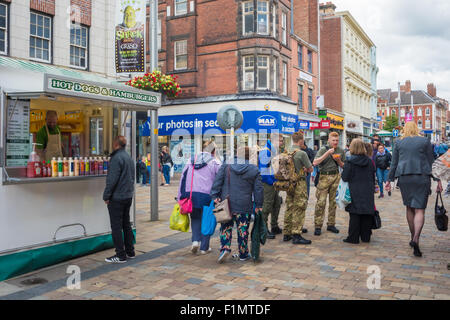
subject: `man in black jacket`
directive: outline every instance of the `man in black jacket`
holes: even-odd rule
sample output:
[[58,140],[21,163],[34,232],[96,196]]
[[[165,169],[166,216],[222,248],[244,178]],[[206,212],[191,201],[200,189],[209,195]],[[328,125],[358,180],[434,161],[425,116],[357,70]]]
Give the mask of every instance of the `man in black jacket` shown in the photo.
[[106,187],[104,191],[103,198],[108,207],[111,225],[113,242],[116,250],[116,255],[105,259],[106,262],[113,263],[125,263],[129,257],[131,259],[135,257],[135,253],[133,243],[134,237],[131,226],[130,219],[130,209],[134,192],[135,180],[135,169],[134,162],[125,150],[127,142],[126,138],[121,135],[114,139],[113,146],[114,151],[111,155],[111,159],[106,182]]

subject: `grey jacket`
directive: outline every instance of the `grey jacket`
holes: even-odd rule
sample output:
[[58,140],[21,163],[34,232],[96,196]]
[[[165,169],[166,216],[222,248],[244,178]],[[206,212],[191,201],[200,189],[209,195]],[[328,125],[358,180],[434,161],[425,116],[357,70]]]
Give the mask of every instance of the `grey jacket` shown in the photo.
[[408,175],[423,175],[432,176],[432,165],[434,161],[433,148],[428,138],[416,136],[418,137],[408,137],[397,141],[395,145],[392,159],[391,168],[389,174],[389,180],[393,181],[401,176]]
[[[218,173],[215,178],[211,191],[211,198],[214,200],[218,198],[223,200],[229,195],[231,210],[233,214],[251,214],[253,210],[253,201],[258,209],[263,207],[263,186],[259,169],[254,165],[246,163],[244,164],[234,164],[230,165],[226,164],[222,165]],[[230,167],[230,189],[228,186],[228,167]]]
[[135,182],[135,166],[133,161],[126,151],[123,149],[119,149],[112,153],[106,181],[106,185],[103,196],[103,201],[111,201],[109,200],[118,201],[125,200],[133,198]]

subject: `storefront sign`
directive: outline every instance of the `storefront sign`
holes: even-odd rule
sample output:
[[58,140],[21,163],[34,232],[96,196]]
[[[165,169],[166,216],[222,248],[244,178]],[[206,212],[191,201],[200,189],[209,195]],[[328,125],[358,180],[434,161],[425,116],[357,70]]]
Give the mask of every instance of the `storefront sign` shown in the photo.
[[357,120],[348,119],[347,121],[346,119],[346,129],[347,131],[356,133],[360,134],[362,133],[362,129],[361,122]]
[[120,0],[116,6],[115,31],[115,47],[116,73],[145,72],[145,34],[146,12],[146,1],[142,0],[135,0],[131,1],[125,0]]
[[363,126],[369,128],[371,128],[371,124],[369,123],[363,122]]
[[379,124],[378,123],[374,123],[373,126],[374,127],[372,128],[379,129]]
[[262,127],[276,128],[277,124],[276,118],[272,116],[269,115],[266,115],[259,117],[257,120],[258,125]]
[[320,127],[320,123],[316,122],[310,122],[310,130],[312,130],[319,129]]
[[344,130],[344,117],[337,116],[329,113],[327,115],[327,120],[331,121],[330,122],[330,126],[332,129],[343,130]]
[[318,110],[318,117],[321,119],[327,119],[327,110]]
[[135,89],[129,87],[123,86],[106,85],[98,83],[46,74],[44,78],[44,88],[45,92],[63,94],[83,98],[87,98],[104,100],[137,105],[141,105],[149,107],[159,107],[161,99],[161,94],[156,92],[152,92]]
[[30,101],[12,100],[8,100],[8,122],[6,142],[6,167],[20,167],[27,166],[27,162],[30,154],[30,135],[29,131],[30,115]]
[[302,130],[309,130],[310,128],[310,122],[305,120],[299,120],[299,129]]
[[320,129],[324,129],[325,130],[330,129],[331,124],[330,121],[326,120],[324,120],[320,122]]
[[302,71],[301,70],[299,76],[301,80],[304,80],[311,83],[313,82],[313,78],[312,75],[306,73]]

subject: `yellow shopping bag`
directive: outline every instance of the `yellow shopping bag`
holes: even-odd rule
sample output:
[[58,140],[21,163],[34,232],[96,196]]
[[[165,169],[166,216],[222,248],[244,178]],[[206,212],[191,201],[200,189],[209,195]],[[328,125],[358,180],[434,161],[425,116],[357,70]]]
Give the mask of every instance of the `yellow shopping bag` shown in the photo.
[[170,229],[178,231],[187,232],[189,231],[190,222],[189,217],[189,215],[182,215],[180,211],[180,207],[179,204],[176,204],[172,212],[170,219]]

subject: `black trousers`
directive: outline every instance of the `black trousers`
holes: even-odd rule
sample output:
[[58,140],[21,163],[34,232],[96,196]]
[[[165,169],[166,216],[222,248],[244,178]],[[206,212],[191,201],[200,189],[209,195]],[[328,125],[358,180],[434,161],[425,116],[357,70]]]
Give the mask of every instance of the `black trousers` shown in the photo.
[[374,217],[372,215],[368,215],[350,214],[350,220],[349,225],[348,238],[349,242],[354,243],[359,243],[360,237],[363,242],[369,242],[372,234],[372,229]]
[[112,232],[112,237],[116,252],[117,256],[121,259],[126,259],[126,255],[133,256],[135,255],[133,242],[134,238],[134,233],[133,235],[130,219],[130,208],[132,203],[132,199],[128,199],[121,201],[111,201],[108,205],[108,209],[110,217],[111,226]]

